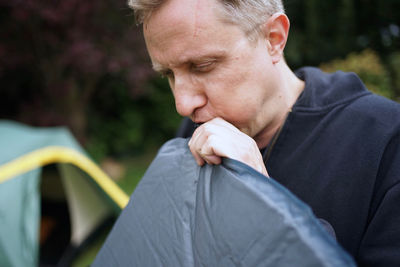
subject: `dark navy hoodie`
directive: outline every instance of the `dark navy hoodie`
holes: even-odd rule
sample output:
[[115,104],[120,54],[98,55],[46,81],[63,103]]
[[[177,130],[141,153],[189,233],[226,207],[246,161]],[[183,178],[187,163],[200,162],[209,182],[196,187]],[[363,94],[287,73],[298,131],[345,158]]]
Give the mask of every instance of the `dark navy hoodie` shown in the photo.
[[339,243],[354,256],[360,265],[371,266],[400,266],[400,105],[384,98],[370,93],[355,74],[339,72],[332,74],[325,74],[314,68],[303,68],[295,73],[307,83],[305,89],[294,106],[285,123],[266,163],[269,174],[305,202],[310,205],[317,217],[326,220],[333,226]]
[[[316,216],[328,222],[333,227],[338,241],[355,259],[360,266],[400,266],[400,104],[370,93],[355,74],[339,72],[332,74],[323,73],[319,69],[307,67],[297,71],[296,75],[306,83],[305,88],[290,112],[277,138],[265,149],[264,158],[267,170],[271,177],[283,185],[311,207]],[[185,137],[189,135],[191,126],[187,125],[184,130],[177,135]]]

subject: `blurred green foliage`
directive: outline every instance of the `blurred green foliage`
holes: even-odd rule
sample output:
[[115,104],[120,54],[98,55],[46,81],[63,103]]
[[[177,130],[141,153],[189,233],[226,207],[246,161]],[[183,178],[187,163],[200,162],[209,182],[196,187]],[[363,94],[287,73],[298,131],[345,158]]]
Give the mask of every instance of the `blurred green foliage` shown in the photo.
[[79,141],[85,144],[88,136],[87,130],[90,118],[88,114],[95,97],[105,81],[118,79],[120,84],[124,84],[123,90],[127,90],[133,97],[143,94],[143,85],[153,76],[140,28],[134,26],[132,11],[128,8],[125,0],[80,1],[76,0],[54,1],[16,0],[4,1],[0,0],[0,84],[2,84],[0,102],[0,116],[38,126],[68,125]]
[[291,26],[288,43],[285,51],[287,60],[290,66],[297,68],[306,65],[318,66],[322,62],[327,62],[336,58],[342,58],[346,55],[352,52],[359,52],[369,48],[377,52],[386,64],[387,58],[391,57],[391,54],[400,50],[400,1],[396,0],[327,0],[323,1],[315,0],[284,0],[287,14],[291,22]]
[[287,13],[291,21],[291,27],[288,41],[285,52],[285,56],[289,66],[295,69],[305,65],[321,66],[327,71],[343,70],[357,72],[370,90],[396,100],[400,99],[400,1],[396,0],[341,0],[337,1],[329,0],[324,1],[312,0],[286,0],[285,4]]
[[339,70],[347,72],[354,72],[359,75],[361,79],[365,84],[368,89],[375,93],[379,94],[388,98],[394,98],[394,90],[391,89],[391,77],[388,72],[385,68],[376,52],[369,49],[367,49],[359,53],[350,53],[346,58],[342,59],[335,59],[330,62],[319,65],[323,71],[329,72],[333,72]]
[[397,100],[400,101],[400,51],[399,51],[391,54],[391,55],[389,58],[389,64],[391,72],[393,92]]
[[133,97],[129,95],[126,84],[121,84],[121,80],[117,79],[108,78],[104,83],[94,98],[89,113],[88,141],[87,146],[89,153],[93,155],[96,159],[100,159],[104,156],[108,155],[120,157],[142,153],[147,148],[157,147],[162,143],[174,136],[179,125],[181,118],[175,111],[174,100],[166,80],[160,77],[155,77],[145,85],[143,94]]

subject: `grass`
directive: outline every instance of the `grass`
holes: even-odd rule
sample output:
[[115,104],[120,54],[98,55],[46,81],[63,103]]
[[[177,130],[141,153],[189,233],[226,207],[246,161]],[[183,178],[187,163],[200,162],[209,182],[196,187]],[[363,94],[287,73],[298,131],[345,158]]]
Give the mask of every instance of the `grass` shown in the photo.
[[126,173],[124,177],[116,182],[126,193],[130,195],[133,191],[140,180],[143,176],[148,167],[158,151],[154,149],[152,149],[141,155],[130,158],[123,159],[121,162],[126,169]]
[[107,236],[107,233],[103,233],[105,234],[100,235],[91,245],[76,258],[72,264],[72,267],[85,267],[90,266],[91,262],[92,263],[96,256],[98,252],[101,248]]

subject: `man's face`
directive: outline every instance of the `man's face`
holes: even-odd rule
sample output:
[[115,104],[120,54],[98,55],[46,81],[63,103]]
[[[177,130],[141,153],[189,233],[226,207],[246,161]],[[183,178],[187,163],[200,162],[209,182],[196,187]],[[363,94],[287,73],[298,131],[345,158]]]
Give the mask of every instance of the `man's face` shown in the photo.
[[176,109],[180,115],[189,117],[196,123],[206,122],[214,118],[219,117],[229,122],[247,134],[253,137],[273,122],[279,109],[279,102],[282,97],[278,89],[278,74],[269,55],[269,42],[261,36],[258,41],[250,41],[240,27],[222,22],[221,17],[218,12],[221,8],[215,0],[169,0],[161,8],[152,13],[151,17],[144,23],[144,35],[149,54],[153,63],[154,69],[167,76],[175,99]]

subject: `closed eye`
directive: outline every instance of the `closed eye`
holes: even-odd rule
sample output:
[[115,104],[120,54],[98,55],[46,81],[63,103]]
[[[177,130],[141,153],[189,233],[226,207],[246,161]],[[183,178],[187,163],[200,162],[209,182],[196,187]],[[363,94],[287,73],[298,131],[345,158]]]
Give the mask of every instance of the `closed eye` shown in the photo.
[[174,77],[174,74],[172,70],[168,69],[166,70],[160,71],[161,76],[164,77],[168,78],[170,79]]
[[191,65],[191,69],[196,72],[207,72],[213,69],[215,65],[216,61],[212,60],[214,61],[209,61]]

